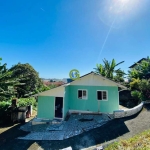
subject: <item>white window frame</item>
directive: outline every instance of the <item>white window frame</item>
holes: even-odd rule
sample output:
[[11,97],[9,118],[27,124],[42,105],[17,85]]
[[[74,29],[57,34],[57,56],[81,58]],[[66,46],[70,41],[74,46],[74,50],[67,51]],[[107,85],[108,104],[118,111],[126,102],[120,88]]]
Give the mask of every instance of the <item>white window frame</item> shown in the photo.
[[[107,90],[97,90],[96,92],[98,102],[99,101],[108,101],[108,92]],[[99,91],[102,92],[102,100],[99,100],[98,97],[98,93]],[[107,99],[103,99],[103,92],[106,92],[106,97]]]
[[[87,100],[88,98],[88,91],[85,89],[78,89],[77,92],[77,98],[80,100]],[[78,92],[79,90],[82,91],[82,98],[79,98],[78,96]],[[86,97],[83,97],[83,91],[86,91]]]

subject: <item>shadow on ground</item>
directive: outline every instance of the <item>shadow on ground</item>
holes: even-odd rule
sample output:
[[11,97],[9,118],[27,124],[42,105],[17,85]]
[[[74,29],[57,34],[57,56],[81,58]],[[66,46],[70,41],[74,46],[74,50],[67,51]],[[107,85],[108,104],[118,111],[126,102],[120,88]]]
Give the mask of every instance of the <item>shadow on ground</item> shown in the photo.
[[145,103],[144,108],[148,110],[146,111],[150,111],[150,104],[146,104]]
[[124,122],[128,120],[136,118],[139,114],[137,114],[135,115],[130,117],[118,119],[111,120],[111,121],[101,127],[85,132],[80,135],[61,141],[36,141],[20,140],[16,139],[17,137],[24,136],[29,133],[21,130],[19,130],[20,124],[19,124],[0,134],[0,149],[3,150],[28,150],[26,149],[33,150],[38,150],[42,149],[47,150],[56,150],[71,146],[74,149],[72,150],[77,150],[83,148],[106,142],[117,138],[122,135],[129,132],[128,128],[127,127]]

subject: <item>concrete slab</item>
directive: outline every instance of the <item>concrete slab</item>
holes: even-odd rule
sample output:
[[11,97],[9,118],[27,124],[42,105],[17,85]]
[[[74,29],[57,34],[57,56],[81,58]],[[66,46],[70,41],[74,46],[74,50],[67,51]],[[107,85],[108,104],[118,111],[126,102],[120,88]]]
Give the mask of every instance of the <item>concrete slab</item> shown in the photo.
[[[82,133],[101,126],[109,121],[110,119],[107,114],[94,115],[92,114],[83,114],[79,115],[75,114],[72,114],[68,120],[69,121],[65,121],[55,120],[51,121],[51,124],[32,125],[31,127],[31,123],[29,123],[21,127],[21,129],[27,131],[27,130],[31,132],[31,133],[24,137],[19,137],[19,139],[34,140],[60,140],[67,139],[74,136],[78,135]],[[37,121],[39,121],[38,119]]]

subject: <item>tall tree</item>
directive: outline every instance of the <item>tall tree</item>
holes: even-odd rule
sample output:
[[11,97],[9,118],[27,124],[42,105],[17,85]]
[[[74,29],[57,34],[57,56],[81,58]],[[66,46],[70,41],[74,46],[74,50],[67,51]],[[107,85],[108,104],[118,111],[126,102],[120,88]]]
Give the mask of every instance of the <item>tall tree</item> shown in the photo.
[[132,96],[139,99],[139,101],[145,100],[149,100],[150,98],[150,59],[148,56],[147,59],[142,61],[141,63],[137,63],[135,68],[132,68],[129,72],[128,70],[129,74],[130,88],[132,91]]
[[143,79],[149,79],[150,77],[150,59],[148,56],[147,59],[142,61],[141,63],[137,63],[136,67],[132,69],[129,71],[128,71],[129,73],[129,77],[130,79],[134,78],[138,79],[136,78]]
[[[19,79],[13,76],[13,71],[10,70],[6,68],[7,64],[6,63],[2,65],[1,62],[0,62],[0,101],[9,99],[10,97],[15,95],[16,92],[15,87],[15,86],[20,84]],[[0,58],[0,61],[3,59],[1,58]]]
[[94,68],[96,73],[101,74],[101,75],[110,79],[114,79],[115,74],[116,74],[120,77],[124,77],[123,76],[125,73],[119,68],[120,69],[115,69],[117,66],[124,62],[125,61],[122,61],[118,63],[117,64],[114,58],[110,63],[108,60],[104,59],[103,61],[104,65],[100,64],[97,64],[97,68]]
[[13,66],[10,70],[13,71],[13,75],[11,76],[16,77],[18,77],[19,78],[21,83],[26,83],[23,85],[19,85],[16,87],[17,91],[17,97],[27,97],[35,93],[37,93],[48,89],[50,89],[43,85],[43,84],[40,78],[39,79],[39,75],[31,65],[27,63],[25,64],[18,63],[18,64]]
[[119,82],[124,82],[124,75],[126,75],[124,71],[120,70],[116,70],[118,71],[115,71],[114,81]]

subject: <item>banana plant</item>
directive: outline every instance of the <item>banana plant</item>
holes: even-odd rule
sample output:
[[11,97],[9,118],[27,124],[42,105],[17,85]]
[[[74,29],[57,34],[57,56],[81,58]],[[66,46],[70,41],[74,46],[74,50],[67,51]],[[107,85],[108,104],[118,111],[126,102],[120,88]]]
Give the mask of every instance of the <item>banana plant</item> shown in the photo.
[[118,63],[117,64],[114,58],[110,63],[108,60],[104,59],[103,61],[104,65],[100,64],[97,64],[96,68],[93,69],[95,69],[95,73],[97,73],[101,75],[110,79],[113,79],[116,72],[117,73],[119,74],[120,71],[120,76],[122,73],[122,77],[124,73],[125,74],[120,68],[118,69],[114,69],[119,65],[121,64],[125,61],[122,61]]

